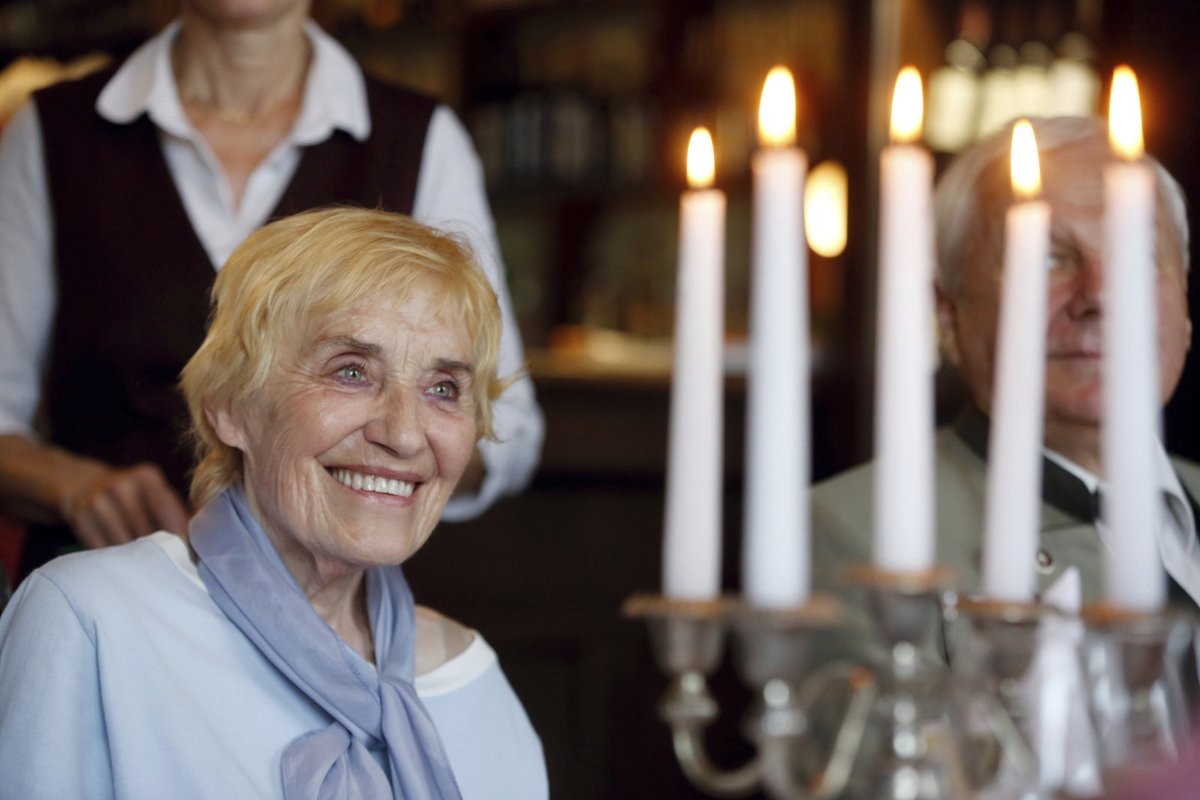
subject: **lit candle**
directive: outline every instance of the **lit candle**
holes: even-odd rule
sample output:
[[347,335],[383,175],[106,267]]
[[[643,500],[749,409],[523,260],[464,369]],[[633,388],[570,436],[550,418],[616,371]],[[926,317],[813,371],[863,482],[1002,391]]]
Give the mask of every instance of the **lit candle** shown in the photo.
[[810,585],[808,500],[809,446],[807,252],[805,247],[802,200],[807,163],[805,153],[795,146],[796,94],[791,73],[783,67],[775,67],[767,77],[761,99],[759,117],[761,147],[753,156],[753,236],[747,388],[747,443],[743,575],[744,593],[750,603],[768,607],[785,607],[806,602]]
[[1034,565],[1040,526],[1043,398],[1050,212],[1049,203],[1036,199],[1040,191],[1040,169],[1033,127],[1024,119],[1013,127],[1011,158],[1012,187],[1017,200],[1007,211],[1002,293],[991,416],[983,562],[983,593],[989,597],[1014,602],[1032,602],[1036,585]]
[[1157,544],[1160,510],[1156,486],[1156,455],[1159,408],[1159,378],[1156,339],[1156,267],[1154,259],[1156,184],[1152,168],[1141,160],[1143,149],[1140,105],[1135,74],[1127,67],[1119,67],[1113,75],[1109,114],[1110,141],[1119,159],[1105,168],[1105,326],[1103,459],[1107,478],[1104,506],[1108,560],[1105,568],[1107,598],[1112,604],[1133,610],[1155,610],[1164,606],[1166,586]]
[[671,390],[663,572],[664,595],[678,599],[701,600],[714,598],[719,593],[721,556],[722,440],[724,269],[726,199],[724,193],[712,187],[715,159],[712,139],[707,129],[699,128],[692,134],[687,155],[688,190],[681,197],[673,372]]
[[876,470],[874,493],[874,561],[880,569],[902,572],[926,570],[934,565],[934,538],[932,468],[934,346],[932,297],[933,243],[931,199],[934,165],[930,153],[919,145],[923,102],[920,76],[914,68],[906,67],[897,78],[891,116],[892,144],[884,148],[881,158],[880,191],[880,265],[878,282],[877,357],[875,422]]

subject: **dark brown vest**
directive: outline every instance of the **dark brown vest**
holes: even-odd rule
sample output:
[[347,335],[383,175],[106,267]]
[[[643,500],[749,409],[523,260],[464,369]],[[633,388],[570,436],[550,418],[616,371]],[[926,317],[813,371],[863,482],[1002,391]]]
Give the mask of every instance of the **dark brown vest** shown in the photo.
[[[37,93],[53,218],[58,303],[43,400],[51,439],[62,447],[121,466],[147,460],[161,465],[172,483],[183,493],[192,458],[182,436],[187,426],[186,410],[177,386],[179,372],[203,338],[215,272],[188,219],[159,146],[156,126],[144,115],[126,125],[109,123],[95,112],[95,100],[116,69],[110,69],[75,82],[57,85]],[[324,205],[345,204],[411,213],[427,128],[436,103],[427,97],[368,78],[367,91],[373,131],[364,143],[339,130],[326,141],[304,149],[297,171],[272,215],[276,217]]]

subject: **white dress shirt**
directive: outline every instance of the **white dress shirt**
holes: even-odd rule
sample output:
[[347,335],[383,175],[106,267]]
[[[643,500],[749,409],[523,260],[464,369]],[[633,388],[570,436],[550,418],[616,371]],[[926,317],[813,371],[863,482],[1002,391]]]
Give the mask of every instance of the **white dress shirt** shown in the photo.
[[[177,21],[139,48],[121,67],[101,92],[95,108],[104,118],[126,124],[146,112],[157,127],[164,156],[191,223],[216,271],[233,250],[269,217],[300,163],[301,147],[322,142],[340,128],[361,141],[370,136],[371,122],[362,72],[349,53],[312,22],[305,28],[314,49],[301,110],[290,135],[253,171],[238,205],[218,160],[183,112],[170,65],[170,50],[180,27]],[[0,139],[0,432],[35,437],[33,422],[41,397],[41,382],[56,311],[53,223],[35,101],[28,102],[14,115]],[[456,232],[466,237],[496,291],[504,320],[498,370],[502,377],[524,370],[523,347],[514,317],[478,157],[463,125],[446,105],[436,107],[425,140],[412,215],[421,222]],[[474,518],[501,496],[525,488],[538,463],[545,424],[530,379],[523,376],[493,403],[493,424],[498,440],[479,442],[487,476],[478,494],[452,498],[442,517],[452,521]],[[137,191],[137,187],[113,186],[113,192]]]
[[[1167,573],[1200,605],[1200,553],[1197,546],[1196,522],[1193,516],[1191,505],[1165,450],[1160,441],[1156,449],[1156,465],[1158,486],[1163,503],[1156,538],[1162,563]],[[1083,482],[1090,494],[1104,489],[1104,484],[1097,476],[1059,453],[1047,450],[1046,456]],[[1096,524],[1102,544],[1108,532],[1102,518]]]

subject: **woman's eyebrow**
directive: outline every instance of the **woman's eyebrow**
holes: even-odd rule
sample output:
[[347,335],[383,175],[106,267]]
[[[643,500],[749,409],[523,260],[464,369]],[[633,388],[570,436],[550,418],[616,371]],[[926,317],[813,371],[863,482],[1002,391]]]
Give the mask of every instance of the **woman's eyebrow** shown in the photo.
[[470,364],[462,361],[450,359],[439,359],[435,365],[436,369],[443,371],[458,372],[464,372],[470,375],[474,376],[474,367]]
[[318,342],[319,348],[343,349],[372,356],[379,356],[383,350],[378,344],[343,335],[326,338]]

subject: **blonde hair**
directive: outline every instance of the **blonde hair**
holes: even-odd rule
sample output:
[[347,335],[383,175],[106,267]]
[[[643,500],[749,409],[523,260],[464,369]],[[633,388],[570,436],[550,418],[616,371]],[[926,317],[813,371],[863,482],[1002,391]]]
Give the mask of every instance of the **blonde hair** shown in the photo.
[[404,303],[418,290],[433,290],[436,313],[449,320],[461,320],[472,343],[475,374],[472,388],[477,436],[492,438],[491,403],[508,384],[496,376],[502,321],[495,293],[468,247],[450,235],[401,215],[383,211],[340,207],[310,211],[271,222],[248,237],[219,272],[212,291],[212,311],[207,337],[182,371],[181,384],[189,410],[196,457],[189,497],[197,508],[242,479],[242,453],[220,441],[206,417],[205,407],[237,407],[248,401],[271,379],[272,371],[287,343],[304,334],[313,321],[354,303],[381,296]]

